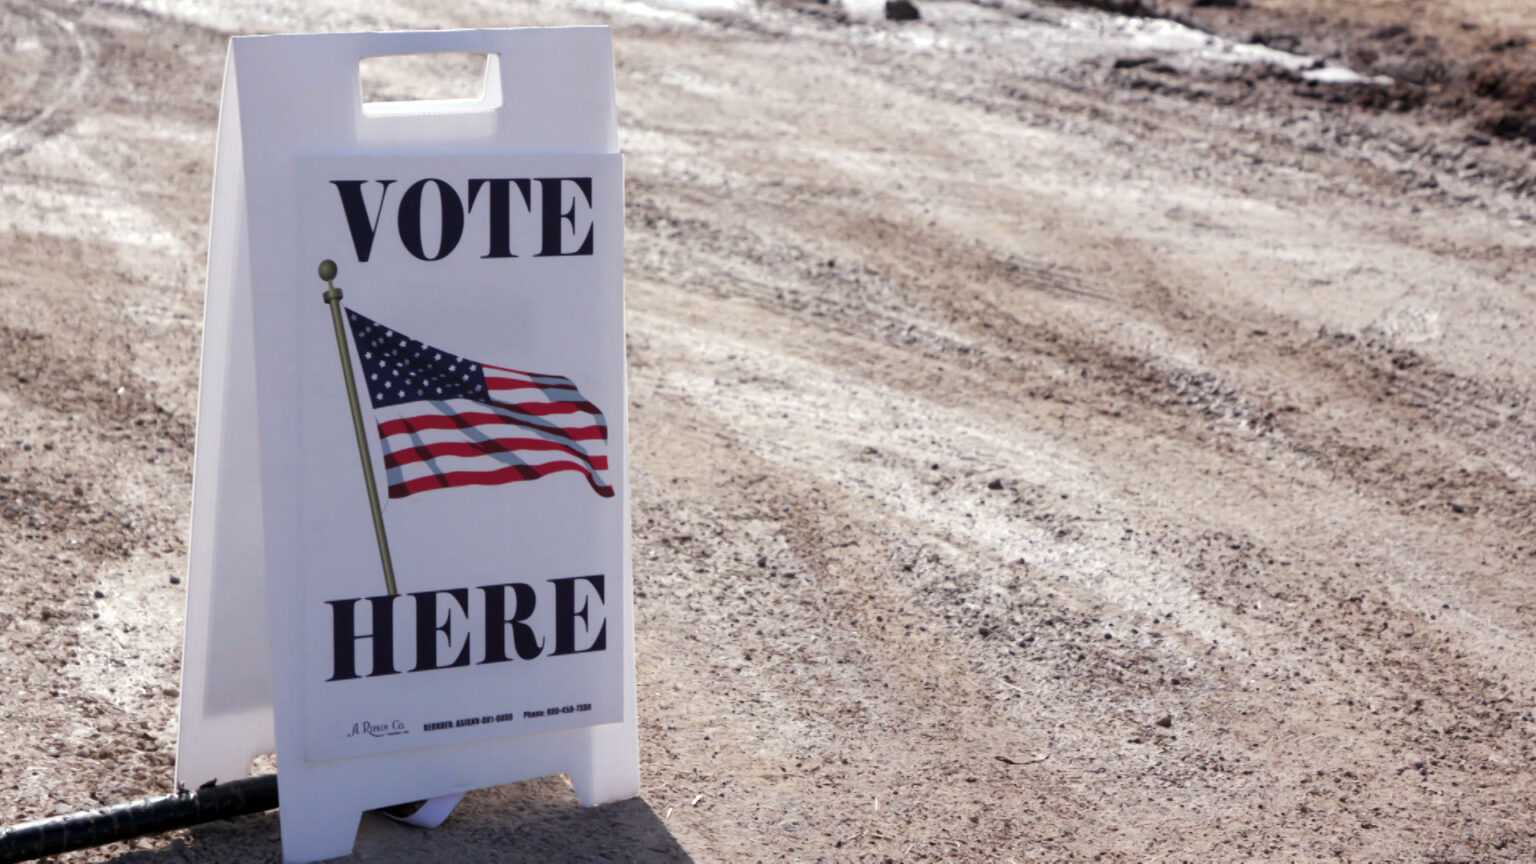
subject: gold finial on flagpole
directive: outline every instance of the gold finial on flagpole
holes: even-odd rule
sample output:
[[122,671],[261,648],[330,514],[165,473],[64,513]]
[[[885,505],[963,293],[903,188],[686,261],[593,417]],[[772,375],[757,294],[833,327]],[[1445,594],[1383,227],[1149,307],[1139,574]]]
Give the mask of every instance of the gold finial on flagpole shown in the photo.
[[328,287],[321,297],[330,308],[358,447],[387,591],[390,596],[398,595],[388,542],[366,433],[358,398],[341,306],[343,292],[332,283],[338,272],[337,264],[332,259],[324,259],[318,267],[319,278],[327,283]]

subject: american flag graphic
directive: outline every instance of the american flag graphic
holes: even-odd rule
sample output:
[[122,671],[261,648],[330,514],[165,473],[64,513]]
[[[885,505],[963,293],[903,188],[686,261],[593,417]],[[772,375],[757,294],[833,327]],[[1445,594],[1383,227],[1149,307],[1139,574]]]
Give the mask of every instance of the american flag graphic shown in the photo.
[[608,470],[606,422],[602,412],[581,394],[572,380],[563,376],[526,372],[473,361],[423,343],[349,309],[347,313],[374,411],[384,456],[390,498],[402,498],[422,491],[459,486],[495,485],[535,479],[563,471],[581,472],[599,495],[612,498],[615,490],[600,472]]

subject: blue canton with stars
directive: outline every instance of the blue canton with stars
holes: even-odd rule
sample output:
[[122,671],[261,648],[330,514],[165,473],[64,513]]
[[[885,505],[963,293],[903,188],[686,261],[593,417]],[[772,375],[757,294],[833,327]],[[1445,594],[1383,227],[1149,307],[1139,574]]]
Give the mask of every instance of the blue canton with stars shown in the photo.
[[469,399],[484,403],[490,402],[483,371],[479,364],[413,339],[348,309],[348,314],[370,398],[375,409],[422,400]]

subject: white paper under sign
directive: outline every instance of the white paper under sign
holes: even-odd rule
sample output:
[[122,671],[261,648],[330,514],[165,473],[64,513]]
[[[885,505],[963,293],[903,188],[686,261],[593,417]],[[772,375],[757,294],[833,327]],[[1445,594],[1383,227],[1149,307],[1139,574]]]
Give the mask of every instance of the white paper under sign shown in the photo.
[[[614,127],[611,46],[606,28],[239,38],[233,40],[221,116],[197,457],[178,781],[188,785],[243,775],[251,757],[277,743],[285,858],[312,861],[349,852],[362,810],[565,771],[585,804],[614,800],[637,792],[622,297],[622,167]],[[368,56],[445,50],[486,52],[492,59],[483,99],[366,111],[359,97],[358,62]]]

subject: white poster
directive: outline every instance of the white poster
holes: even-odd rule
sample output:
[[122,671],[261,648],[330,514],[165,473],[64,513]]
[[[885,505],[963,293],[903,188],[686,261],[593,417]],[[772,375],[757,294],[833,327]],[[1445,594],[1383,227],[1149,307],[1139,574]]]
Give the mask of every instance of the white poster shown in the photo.
[[[622,237],[620,156],[309,157],[302,160],[296,244],[302,250],[293,277],[300,357],[300,518],[307,599],[304,626],[308,755],[320,759],[618,722],[623,624],[615,597],[623,571],[622,517],[617,487],[624,475],[623,321],[618,267]],[[358,445],[359,424],[370,461],[381,521],[375,527]],[[333,261],[338,302],[325,304],[317,267]],[[360,422],[355,422],[340,359],[343,346],[349,355]]]
[[[277,749],[284,860],[313,862],[350,851],[362,811],[558,773],[568,775],[582,804],[631,797],[639,788],[630,561],[623,325],[623,179],[617,140],[611,38],[603,27],[242,37],[232,40],[220,113],[196,457],[177,781],[190,787],[246,775],[253,757]],[[359,65],[370,56],[467,51],[485,57],[484,87],[477,98],[376,104],[361,101]]]

